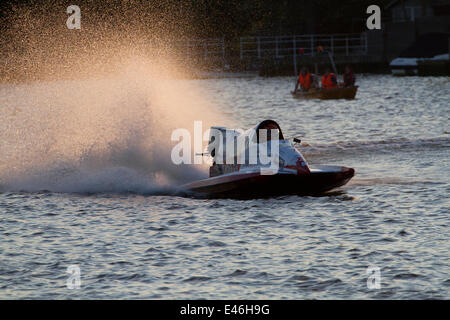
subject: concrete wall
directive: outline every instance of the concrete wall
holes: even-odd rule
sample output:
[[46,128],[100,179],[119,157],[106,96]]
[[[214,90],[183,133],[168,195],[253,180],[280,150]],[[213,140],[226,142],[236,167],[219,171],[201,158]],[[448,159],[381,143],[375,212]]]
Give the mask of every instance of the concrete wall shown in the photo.
[[396,22],[392,22],[382,23],[382,30],[371,30],[367,32],[368,36],[368,53],[372,56],[378,56],[380,60],[389,62],[398,56],[402,51],[408,47],[422,34],[433,32],[450,32],[450,16],[440,16],[438,17],[425,17],[419,18],[414,21]]
[[390,61],[397,57],[404,50],[412,44],[416,39],[416,26],[415,22],[407,21],[408,22],[394,23],[387,23],[385,33],[386,31],[385,42],[385,56],[387,61]]
[[417,28],[418,35],[431,32],[450,32],[450,16],[441,16],[437,17],[424,17],[419,19],[418,18],[416,22]]

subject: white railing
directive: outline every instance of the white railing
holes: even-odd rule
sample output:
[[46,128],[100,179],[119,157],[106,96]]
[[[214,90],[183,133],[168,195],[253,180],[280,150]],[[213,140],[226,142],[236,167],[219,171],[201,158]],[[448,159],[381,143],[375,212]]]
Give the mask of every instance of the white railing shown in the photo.
[[[324,51],[328,51],[335,56],[357,56],[366,55],[368,52],[367,33],[359,34],[330,34],[275,36],[266,36],[244,37],[239,38],[239,52],[241,61],[244,59],[257,60],[268,57],[273,58],[282,58],[288,56],[293,57],[294,60],[301,56],[315,56],[319,45],[323,47]],[[155,49],[163,48],[167,50],[175,50],[180,54],[185,55],[189,58],[194,58],[207,60],[213,58],[219,58],[225,60],[226,54],[226,46],[224,38],[196,39],[183,39],[166,42],[155,42],[149,45]],[[234,46],[237,50],[237,42],[233,40]]]
[[156,49],[162,49],[171,51],[174,50],[179,54],[186,55],[189,59],[194,57],[199,58],[206,60],[210,58],[220,58],[225,59],[225,42],[224,38],[210,38],[208,39],[184,39],[160,42],[154,42],[149,44],[149,48]]
[[282,58],[286,56],[299,56],[301,55],[312,56],[316,55],[318,46],[322,46],[325,51],[330,51],[334,56],[342,55],[346,56],[357,55],[363,55],[367,54],[367,33],[359,34],[329,34],[278,36],[244,37],[240,37],[240,58],[255,58],[260,59],[264,57],[268,57]]
[[218,39],[191,39],[183,41],[177,41],[177,47],[184,47],[187,56],[194,55],[202,55],[205,60],[211,57],[216,57],[221,56],[224,60],[225,56],[225,42],[223,37]]

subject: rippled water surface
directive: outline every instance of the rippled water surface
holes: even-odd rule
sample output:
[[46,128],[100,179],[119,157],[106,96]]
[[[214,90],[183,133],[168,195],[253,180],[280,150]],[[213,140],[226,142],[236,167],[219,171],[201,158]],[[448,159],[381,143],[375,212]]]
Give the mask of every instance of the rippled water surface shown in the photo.
[[[14,184],[14,175],[6,175],[6,163],[0,164],[5,175],[0,178],[0,298],[92,299],[111,298],[187,299],[194,298],[225,299],[354,299],[365,298],[398,299],[450,299],[450,199],[450,79],[444,77],[426,78],[359,75],[357,80],[360,87],[356,99],[338,101],[294,100],[289,93],[294,84],[292,78],[188,80],[223,111],[236,127],[248,128],[267,118],[278,121],[287,137],[299,137],[303,140],[301,149],[310,164],[337,164],[355,168],[357,174],[348,185],[321,197],[285,197],[250,200],[222,200],[183,198],[157,188],[143,188],[144,182],[130,184],[129,180],[139,175],[147,160],[120,168],[102,168],[102,162],[96,164],[96,170],[107,170],[106,174],[90,176],[88,187],[83,179],[64,179],[65,187],[52,189],[47,182],[41,185]],[[1,112],[8,113],[14,104],[14,95],[26,95],[28,90],[16,92],[10,87],[2,87]],[[69,290],[66,286],[68,265],[78,265],[81,271],[81,289]],[[381,268],[381,289],[368,289],[366,269],[370,266]],[[13,135],[14,127],[3,116],[0,120],[1,131]],[[19,149],[17,138],[5,138],[1,147]],[[60,84],[43,84],[40,90],[52,90]],[[139,158],[139,152],[132,152],[134,159]],[[26,181],[21,174],[16,180]]]

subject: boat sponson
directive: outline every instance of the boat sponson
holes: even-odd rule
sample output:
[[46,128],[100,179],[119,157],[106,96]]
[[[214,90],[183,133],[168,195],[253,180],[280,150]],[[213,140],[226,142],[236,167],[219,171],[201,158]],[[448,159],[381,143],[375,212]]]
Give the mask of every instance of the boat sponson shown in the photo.
[[344,185],[354,176],[354,169],[341,166],[339,171],[312,171],[311,174],[305,175],[284,174],[262,175],[258,172],[249,173],[245,174],[225,175],[213,178],[201,180],[184,186],[184,190],[195,193],[199,193],[207,195],[211,197],[230,198],[248,198],[284,195],[288,194],[307,195],[316,195]]

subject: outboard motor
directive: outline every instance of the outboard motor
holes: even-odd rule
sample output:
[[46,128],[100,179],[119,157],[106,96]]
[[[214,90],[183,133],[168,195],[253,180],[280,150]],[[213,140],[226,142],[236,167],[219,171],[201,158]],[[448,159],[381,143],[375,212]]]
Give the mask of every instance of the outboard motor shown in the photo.
[[[234,155],[236,150],[234,144],[235,139],[240,135],[240,132],[225,127],[213,126],[210,130],[209,140],[207,150],[211,156],[213,160],[213,164],[210,168],[210,177],[212,177],[223,174],[240,170],[239,169],[239,165],[236,163],[237,159]],[[232,149],[228,152],[232,159],[227,159],[227,138],[231,144],[229,142],[228,145]]]

